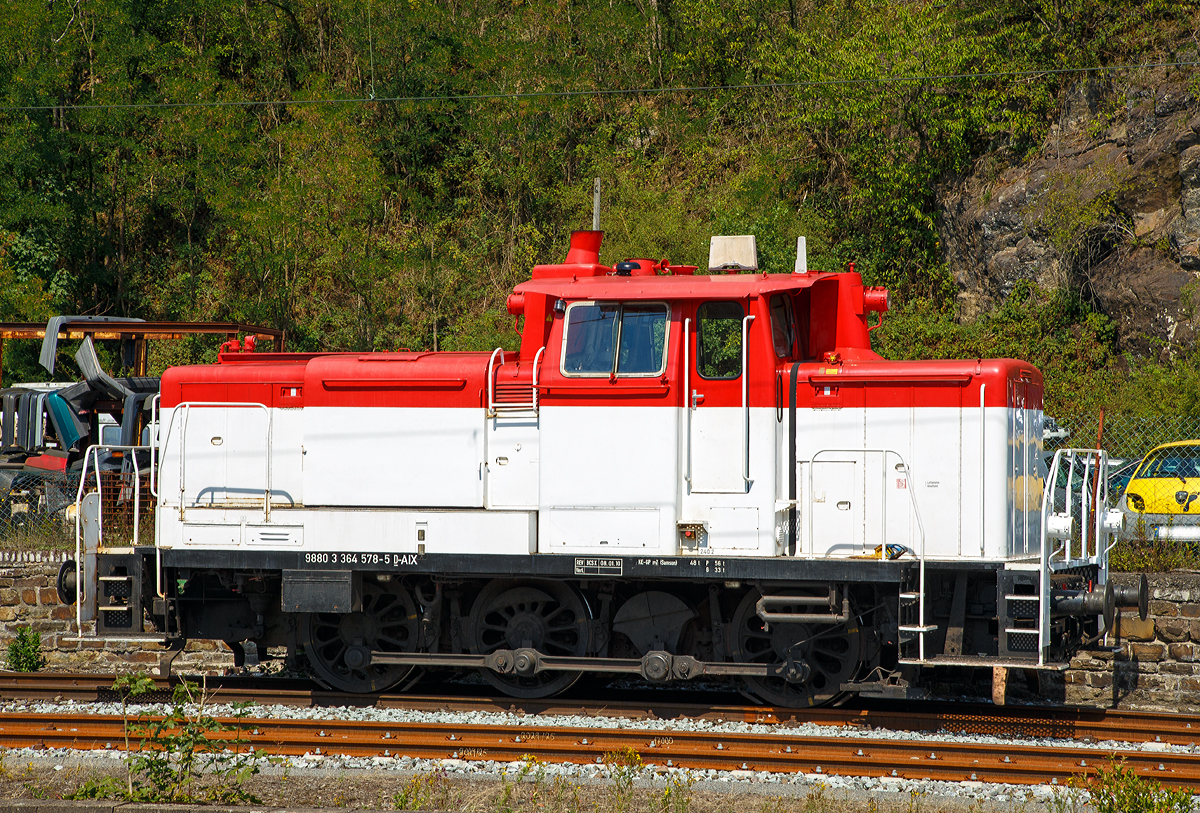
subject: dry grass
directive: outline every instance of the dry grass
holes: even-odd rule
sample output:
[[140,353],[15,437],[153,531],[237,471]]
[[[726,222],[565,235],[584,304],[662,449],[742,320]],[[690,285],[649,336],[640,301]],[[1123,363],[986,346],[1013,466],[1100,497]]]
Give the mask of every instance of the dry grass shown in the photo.
[[[406,774],[392,771],[275,771],[252,778],[245,786],[268,807],[296,806],[341,809],[396,809],[454,811],[461,813],[1030,813],[1046,808],[1026,801],[983,804],[972,799],[911,794],[850,794],[823,786],[783,786],[754,783],[706,783],[702,789],[684,780],[639,779],[628,792],[622,792],[619,781],[549,777],[536,761],[528,761],[519,777],[462,779],[441,773]],[[0,799],[58,799],[75,791],[88,780],[110,775],[123,782],[123,767],[119,762],[101,769],[68,765],[57,771],[45,763],[17,765],[9,758],[0,769]]]

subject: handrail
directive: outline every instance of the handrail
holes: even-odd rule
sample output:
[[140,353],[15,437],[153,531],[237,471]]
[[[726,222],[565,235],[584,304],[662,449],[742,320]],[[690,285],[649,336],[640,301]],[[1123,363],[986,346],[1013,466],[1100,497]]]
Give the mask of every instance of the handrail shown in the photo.
[[[82,501],[89,471],[89,462],[95,460],[94,466],[97,482],[97,494],[102,494],[102,479],[100,475],[99,458],[99,450],[131,452],[129,457],[133,462],[134,474],[133,547],[138,547],[140,526],[140,469],[138,465],[136,452],[146,450],[147,447],[103,444],[95,444],[88,447],[84,453],[76,499],[75,527],[76,597],[76,613],[77,631],[82,632],[82,611],[86,600],[82,550]],[[97,504],[98,543],[102,541],[103,527],[103,501],[101,497]],[[159,566],[157,583],[160,596],[162,595],[161,568]]]
[[[267,437],[265,449],[266,467],[266,481],[264,491],[264,522],[270,522],[270,507],[273,467],[273,414],[266,405],[254,403],[241,403],[196,401],[179,403],[172,411],[171,420],[168,424],[166,433],[161,444],[164,458],[174,426],[176,416],[182,412],[184,416],[181,421],[179,493],[180,499],[179,511],[181,523],[185,518],[185,511],[186,445],[187,415],[193,407],[254,408],[263,410],[267,419]],[[165,495],[159,494],[159,506],[163,507],[162,501]]]
[[497,347],[492,353],[487,366],[487,377],[488,393],[487,412],[489,416],[494,413],[494,384],[493,367],[497,353],[500,354],[500,367],[505,363],[503,347]]
[[685,454],[684,479],[690,491],[691,481],[691,427],[692,419],[691,414],[694,408],[691,392],[690,379],[690,318],[686,318],[684,322],[683,340],[684,386],[683,392],[684,400],[685,430],[684,434]]
[[746,315],[742,321],[742,398],[743,420],[743,468],[742,475],[745,489],[748,493],[753,481],[750,478],[750,414],[748,398],[748,328],[750,323],[754,321],[755,315]]
[[[974,377],[969,373],[905,373],[901,374],[848,371],[839,368],[833,381],[840,385],[867,384],[875,383],[893,385],[912,383],[931,383],[968,384]],[[830,384],[829,373],[813,372],[806,376],[810,383]]]
[[[925,629],[925,576],[926,566],[924,526],[915,497],[915,489],[911,487],[911,471],[903,456],[898,451],[883,448],[843,449],[831,449],[817,450],[808,461],[808,486],[806,498],[806,511],[808,519],[809,554],[810,558],[815,557],[815,535],[813,527],[813,500],[815,463],[818,457],[824,454],[883,454],[885,463],[888,455],[895,455],[899,460],[905,477],[909,482],[910,487],[906,489],[918,527],[920,543],[918,552],[919,562],[919,589],[920,597],[918,611],[918,627]],[[925,661],[925,641],[923,632],[918,635],[920,659]],[[881,524],[883,533],[886,534],[886,513]],[[886,556],[886,535],[883,542]]]
[[532,373],[532,401],[535,414],[539,408],[539,397],[538,388],[540,363],[546,348],[544,344],[535,355]]
[[157,499],[158,495],[156,487],[155,473],[156,469],[156,454],[158,421],[160,405],[161,393],[157,393],[152,397],[151,408],[151,416],[149,445],[150,449],[149,488],[151,496]]
[[[1039,639],[1039,663],[1049,643],[1049,575],[1057,554],[1061,549],[1060,566],[1069,567],[1085,564],[1097,565],[1103,579],[1107,580],[1107,556],[1117,539],[1105,545],[1108,535],[1116,535],[1105,524],[1105,515],[1108,509],[1107,490],[1108,454],[1100,449],[1065,448],[1056,450],[1048,471],[1043,491],[1040,528],[1041,534],[1041,569],[1042,627]],[[1064,490],[1064,511],[1069,518],[1074,518],[1073,497],[1076,465],[1081,460],[1083,464],[1083,474],[1080,493],[1080,548],[1077,559],[1073,554],[1074,544],[1073,533],[1059,550],[1052,546],[1049,531],[1049,517],[1056,512],[1054,501],[1059,472],[1066,464],[1067,474]],[[1093,466],[1100,481],[1094,495],[1088,482]],[[1094,521],[1088,522],[1088,513],[1094,513]]]
[[979,547],[981,556],[985,556],[985,531],[986,479],[987,469],[985,465],[986,451],[986,416],[985,401],[986,383],[981,383],[979,398],[979,417],[980,423],[979,440]]

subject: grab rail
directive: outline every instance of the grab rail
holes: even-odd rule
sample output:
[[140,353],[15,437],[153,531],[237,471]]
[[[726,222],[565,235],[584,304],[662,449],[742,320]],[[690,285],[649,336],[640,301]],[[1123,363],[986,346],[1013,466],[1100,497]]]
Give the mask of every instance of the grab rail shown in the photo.
[[695,402],[690,383],[690,318],[684,320],[683,340],[684,350],[684,384],[685,448],[684,480],[688,486],[689,494],[691,485],[691,465],[692,461],[691,446],[691,434],[692,412],[695,408]]
[[157,393],[153,396],[151,404],[150,441],[150,454],[149,485],[150,495],[157,499],[158,495],[155,476],[156,468],[156,457],[155,453],[157,445],[158,423],[161,393]]
[[743,420],[743,464],[742,477],[745,489],[748,493],[753,481],[750,478],[750,413],[748,395],[748,328],[755,318],[753,315],[746,315],[742,321],[742,398]]
[[[140,470],[137,460],[137,452],[146,450],[145,446],[132,446],[96,444],[85,449],[76,499],[75,523],[76,601],[76,620],[78,633],[83,631],[83,609],[86,600],[82,548],[82,502],[89,472],[89,463],[94,459],[94,468],[97,484],[97,493],[102,494],[102,479],[100,475],[99,454],[100,450],[128,452],[133,464],[134,499],[133,518],[133,548],[138,547],[140,526]],[[103,529],[103,498],[97,500],[98,541],[102,541]],[[161,574],[161,554],[158,555],[156,581],[160,597],[164,595]]]
[[488,416],[494,415],[494,378],[493,372],[494,362],[498,353],[500,356],[500,366],[504,365],[505,361],[503,348],[497,347],[492,353],[487,366],[487,375],[488,395],[487,412]]
[[533,362],[532,383],[532,397],[533,409],[536,414],[539,408],[539,388],[538,390],[539,381],[540,363],[546,349],[543,345],[538,351]]
[[[910,487],[906,489],[918,528],[919,540],[918,558],[919,562],[919,576],[918,625],[914,628],[908,628],[901,631],[913,631],[918,633],[920,660],[925,660],[925,642],[924,633],[935,628],[925,624],[926,543],[924,527],[915,496],[915,489],[911,487],[911,471],[903,456],[895,450],[881,448],[865,449],[823,449],[814,453],[808,461],[808,484],[806,504],[808,523],[809,558],[815,557],[815,534],[813,526],[814,465],[820,455],[828,454],[882,454],[885,462],[890,454],[898,458],[901,469]],[[884,545],[883,553],[886,557],[886,498],[881,505],[881,527],[883,535],[880,542]]]
[[[488,388],[487,417],[495,417],[499,412],[504,411],[510,412],[531,410],[536,413],[539,408],[539,379],[540,363],[546,349],[543,345],[535,355],[532,367],[532,375],[531,396],[529,402],[507,402],[501,403],[496,401],[496,386],[495,379],[499,369],[506,363],[504,348],[496,348],[490,357],[487,369]],[[500,364],[495,366],[495,360],[498,353],[500,357]]]

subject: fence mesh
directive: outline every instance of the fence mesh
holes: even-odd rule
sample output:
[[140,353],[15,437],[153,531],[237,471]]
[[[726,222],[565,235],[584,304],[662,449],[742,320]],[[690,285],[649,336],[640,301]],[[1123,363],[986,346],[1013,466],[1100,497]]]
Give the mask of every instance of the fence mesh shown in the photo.
[[[0,470],[0,549],[75,548],[75,504],[80,478],[79,471],[60,472],[29,469]],[[113,544],[115,540],[131,540],[134,520],[133,476],[116,471],[103,471],[100,478],[101,498],[106,543]],[[140,542],[149,544],[152,539],[154,501],[149,492],[147,477],[140,478],[139,528]],[[96,479],[93,473],[89,478],[88,491],[96,490]]]
[[[1110,467],[1131,461],[1139,460],[1153,448],[1163,443],[1200,438],[1200,417],[1176,416],[1141,416],[1116,413],[1105,415],[1101,445],[1110,454]],[[1099,414],[1086,414],[1059,416],[1056,420],[1058,428],[1066,433],[1065,437],[1052,437],[1054,430],[1049,427],[1044,448],[1049,452],[1065,447],[1096,448],[1099,426]]]

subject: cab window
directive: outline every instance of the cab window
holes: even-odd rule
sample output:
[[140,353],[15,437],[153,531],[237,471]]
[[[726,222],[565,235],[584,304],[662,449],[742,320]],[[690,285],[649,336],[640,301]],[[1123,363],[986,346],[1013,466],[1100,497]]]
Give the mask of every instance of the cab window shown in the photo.
[[659,375],[663,370],[667,317],[666,306],[655,304],[627,304],[622,307],[619,347],[616,374],[621,375]]
[[697,313],[698,347],[697,370],[704,379],[736,379],[741,375],[742,334],[742,323],[744,312],[739,302],[707,302],[700,306]]
[[795,328],[792,307],[790,297],[782,294],[776,294],[770,298],[769,304],[772,328],[772,337],[775,351],[778,357],[787,358],[793,355],[795,338]]
[[669,313],[667,305],[656,303],[605,303],[583,302],[570,305],[567,309],[562,371],[565,375],[588,376],[648,376],[661,375],[665,368],[667,329]]
[[612,371],[618,308],[616,304],[586,303],[576,303],[569,307],[566,316],[566,330],[563,369],[564,373],[581,375],[598,374],[608,375]]

